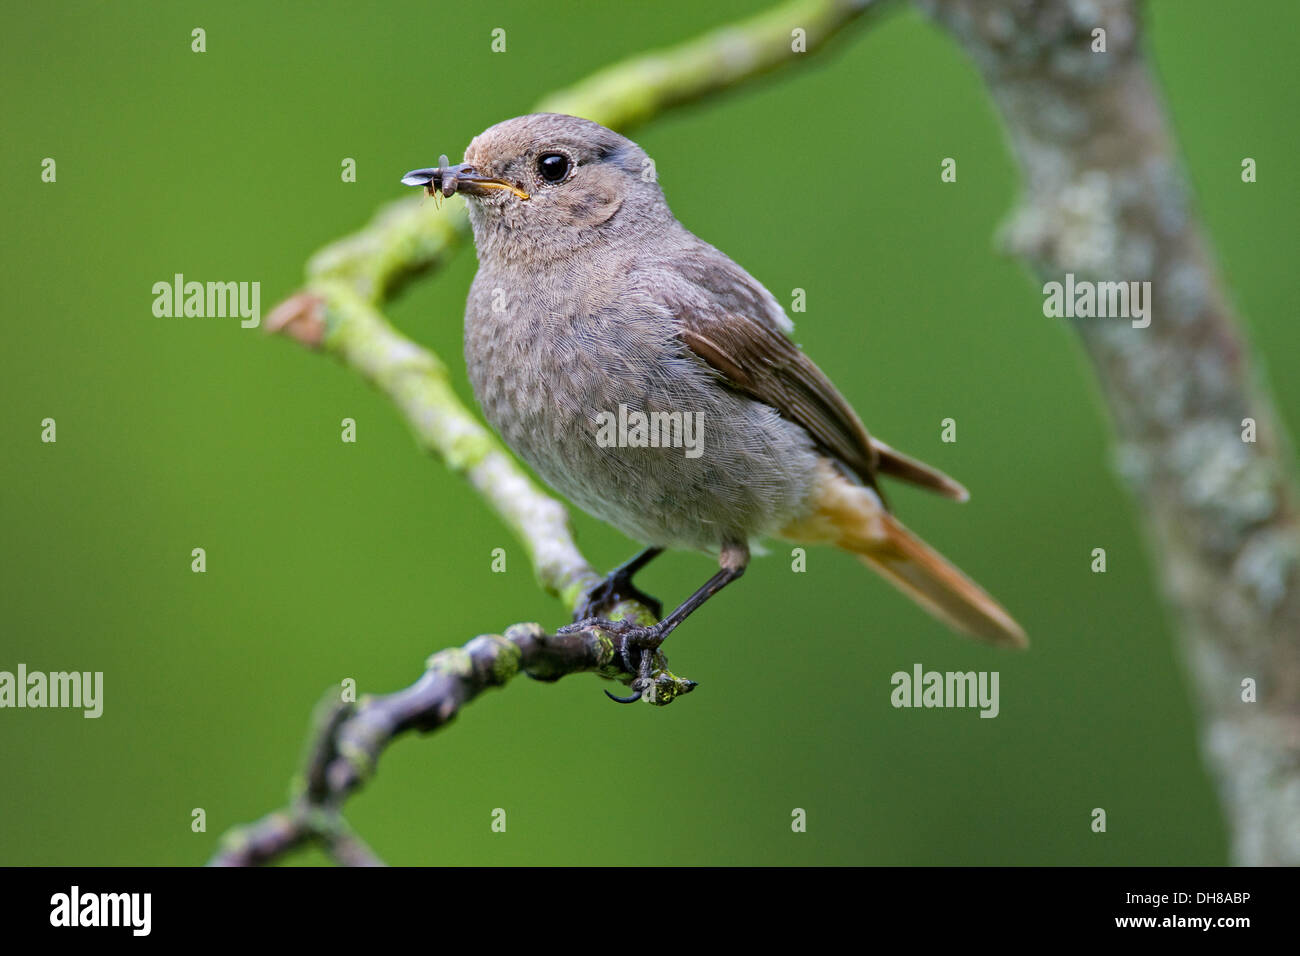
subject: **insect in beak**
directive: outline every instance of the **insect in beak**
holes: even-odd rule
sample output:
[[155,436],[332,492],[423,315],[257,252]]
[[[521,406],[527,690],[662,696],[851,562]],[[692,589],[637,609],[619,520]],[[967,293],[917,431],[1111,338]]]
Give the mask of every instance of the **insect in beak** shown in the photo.
[[423,187],[430,196],[438,193],[447,198],[457,192],[478,196],[486,195],[490,190],[506,189],[523,201],[530,198],[528,193],[506,180],[479,175],[473,166],[465,163],[450,166],[448,158],[445,154],[439,157],[439,167],[411,170],[400,181],[405,185]]

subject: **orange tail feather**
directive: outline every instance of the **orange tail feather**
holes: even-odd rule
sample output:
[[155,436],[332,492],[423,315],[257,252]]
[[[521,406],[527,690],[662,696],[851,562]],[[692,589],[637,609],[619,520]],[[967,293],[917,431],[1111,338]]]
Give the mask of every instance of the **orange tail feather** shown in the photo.
[[832,543],[851,552],[922,607],[959,632],[1000,645],[1022,648],[1029,644],[1023,629],[998,602],[884,509],[879,498],[869,489],[849,480],[827,465],[820,478],[811,513],[781,530],[782,536],[794,541]]

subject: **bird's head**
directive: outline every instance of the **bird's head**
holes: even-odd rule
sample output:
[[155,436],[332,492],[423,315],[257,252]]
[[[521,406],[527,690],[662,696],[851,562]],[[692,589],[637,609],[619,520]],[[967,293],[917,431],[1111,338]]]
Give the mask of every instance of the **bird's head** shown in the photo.
[[472,140],[461,164],[447,165],[445,155],[439,166],[410,171],[401,182],[445,195],[465,195],[479,251],[505,251],[524,244],[535,254],[563,255],[565,251],[624,235],[639,234],[671,223],[651,161],[636,143],[592,121],[561,114],[541,113],[506,120],[489,128]]

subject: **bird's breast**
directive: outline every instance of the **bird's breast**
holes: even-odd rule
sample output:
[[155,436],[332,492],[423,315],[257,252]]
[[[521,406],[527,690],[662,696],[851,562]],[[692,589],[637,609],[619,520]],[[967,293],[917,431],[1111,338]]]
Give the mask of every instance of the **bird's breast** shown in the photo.
[[635,293],[573,295],[546,286],[508,288],[480,271],[467,308],[465,349],[470,379],[485,416],[502,437],[546,482],[579,506],[646,543],[707,548],[728,540],[741,540],[787,521],[801,505],[803,480],[814,464],[806,433],[767,407],[716,383],[716,375],[682,346],[673,317],[650,296]]

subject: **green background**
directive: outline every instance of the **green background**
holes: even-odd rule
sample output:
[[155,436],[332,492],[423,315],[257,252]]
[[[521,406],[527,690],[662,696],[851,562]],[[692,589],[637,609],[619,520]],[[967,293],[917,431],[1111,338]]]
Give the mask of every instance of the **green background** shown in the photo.
[[[262,281],[262,315],[298,285],[309,253],[364,223],[379,203],[405,195],[401,173],[461,152],[474,133],[624,55],[676,42],[763,6],[747,2],[468,4],[9,4],[3,15],[3,373],[0,377],[0,669],[105,671],[105,712],[0,710],[0,864],[202,863],[226,828],[282,805],[313,705],[328,685],[351,676],[365,693],[408,685],[428,653],[521,620],[563,623],[563,608],[537,590],[522,551],[463,482],[420,454],[392,406],[338,364],[225,319],[154,318],[151,285],[180,271],[193,280]],[[441,734],[397,742],[348,815],[389,863],[945,863],[1214,864],[1227,862],[1227,831],[1198,751],[1191,689],[1135,524],[1135,508],[1111,471],[1105,417],[1069,322],[1044,319],[1039,291],[1021,266],[994,254],[991,236],[1016,196],[1015,174],[987,94],[953,42],[909,8],[788,70],[637,130],[683,223],[734,257],[787,303],[794,287],[808,290],[797,337],[884,440],[950,471],[973,490],[965,507],[895,487],[896,510],[1014,611],[1035,641],[1026,655],[1005,654],[957,639],[843,554],[814,549],[802,575],[778,549],[671,639],[672,667],[702,686],[668,709],[610,705],[591,675],[488,692]],[[1294,158],[1300,151],[1293,46],[1300,6],[1199,0],[1152,2],[1149,40],[1211,240],[1291,429],[1300,425]],[[460,319],[475,260],[467,247],[436,277],[412,287],[389,312],[399,328],[445,356],[465,398]],[[1002,714],[890,708],[890,674],[919,662],[931,670],[999,670]],[[639,581],[671,606],[711,573],[707,558],[683,554],[662,558]],[[593,562],[610,567],[635,549],[616,532],[577,514],[578,539]],[[942,157],[958,158],[958,184],[939,183]],[[1240,182],[1241,157],[1257,158],[1260,182]],[[1109,573],[1089,573],[1092,548],[1107,548]],[[39,442],[42,418],[58,420],[58,444]],[[508,573],[489,573],[494,547],[508,549]],[[958,443],[939,442],[940,420],[957,419]],[[508,53],[489,52],[492,28],[507,29]],[[358,421],[357,444],[340,442],[341,418]],[[58,183],[40,182],[42,158],[57,159]],[[1092,808],[1107,809],[1108,833],[1090,832]],[[207,29],[207,53],[190,52],[192,27]],[[358,160],[358,182],[340,182],[342,158]],[[207,549],[207,573],[190,572],[193,547]],[[808,811],[807,833],[790,832],[794,807]],[[194,807],[206,809],[208,833],[190,832]],[[490,832],[495,807],[508,811],[507,833]]]

